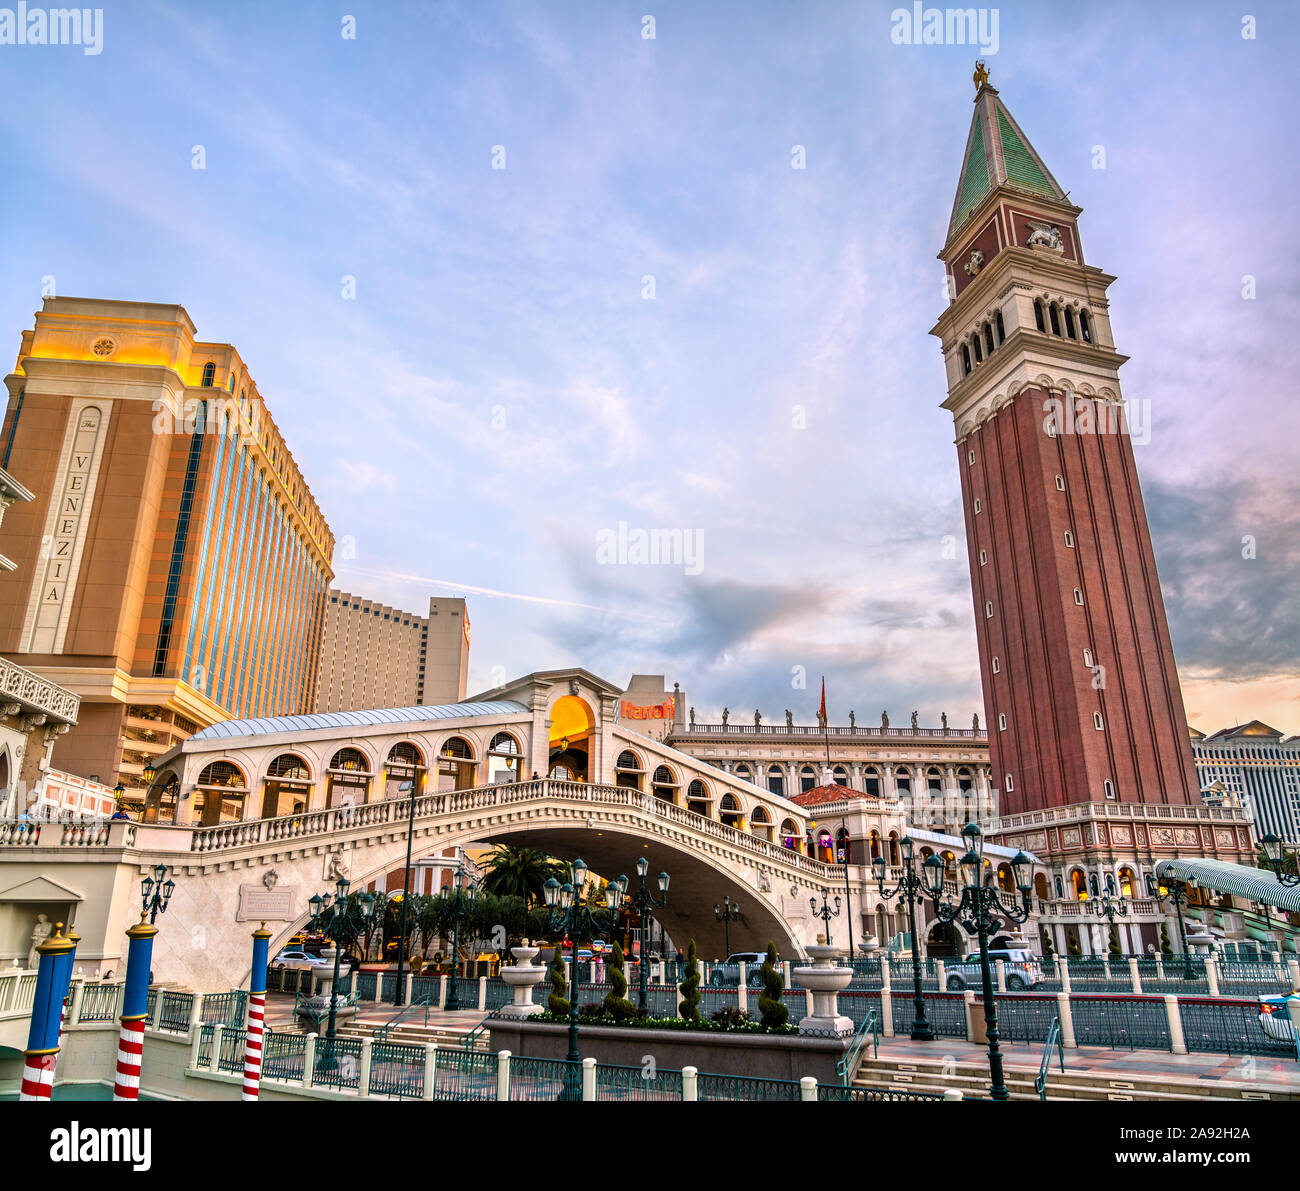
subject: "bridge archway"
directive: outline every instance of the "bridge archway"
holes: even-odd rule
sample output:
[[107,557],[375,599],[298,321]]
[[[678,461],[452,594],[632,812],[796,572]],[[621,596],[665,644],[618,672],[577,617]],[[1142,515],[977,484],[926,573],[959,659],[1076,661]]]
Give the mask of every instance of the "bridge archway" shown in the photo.
[[[743,905],[742,920],[730,923],[731,950],[762,950],[773,940],[782,959],[797,959],[802,953],[802,946],[781,912],[775,895],[759,891],[737,871],[733,861],[655,837],[634,821],[626,823],[599,822],[591,828],[581,819],[556,822],[517,823],[486,830],[460,830],[418,840],[413,855],[417,859],[435,856],[448,848],[503,844],[533,848],[569,862],[580,856],[592,872],[609,881],[627,873],[632,891],[636,890],[635,862],[641,855],[647,858],[651,875],[666,870],[671,876],[668,904],[653,915],[673,942],[684,951],[692,937],[702,959],[724,958],[724,926],[716,921],[712,908],[726,893]],[[346,852],[343,858],[355,891],[375,882],[380,887],[393,862],[367,866],[358,856],[355,864]],[[271,945],[273,953],[307,922],[307,914],[280,929]],[[781,889],[778,877],[768,883]]]

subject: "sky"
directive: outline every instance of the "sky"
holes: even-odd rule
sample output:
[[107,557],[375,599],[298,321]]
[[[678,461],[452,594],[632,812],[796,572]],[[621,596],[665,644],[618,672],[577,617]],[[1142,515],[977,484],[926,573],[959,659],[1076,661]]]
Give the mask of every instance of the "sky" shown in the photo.
[[[15,353],[43,293],[182,303],[204,339],[237,346],[337,537],[336,586],[421,613],[431,595],[466,595],[473,626],[470,693],[531,671],[578,664],[620,685],[633,673],[665,673],[706,721],[722,711],[813,723],[824,674],[832,722],[893,720],[983,717],[957,463],[939,345],[928,333],[946,303],[939,260],[971,117],[973,46],[896,44],[893,3],[281,3],[162,4],[106,4],[101,47],[0,45],[0,321]],[[1295,6],[1252,3],[1253,37],[1237,4],[1001,4],[985,57],[993,85],[1082,214],[1084,256],[1118,278],[1109,292],[1125,395],[1151,411],[1151,440],[1135,448],[1191,724],[1208,731],[1254,718],[1300,733],[1300,601],[1297,204]],[[617,551],[619,530],[677,532],[690,556],[654,566]]]

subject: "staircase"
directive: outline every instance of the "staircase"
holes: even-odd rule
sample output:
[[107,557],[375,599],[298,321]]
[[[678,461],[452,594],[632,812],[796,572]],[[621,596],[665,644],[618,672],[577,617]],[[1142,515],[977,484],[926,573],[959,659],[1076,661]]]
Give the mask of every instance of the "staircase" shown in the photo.
[[[1047,1099],[1053,1100],[1156,1101],[1253,1100],[1300,1100],[1300,1093],[1281,1090],[1260,1090],[1223,1080],[1209,1081],[1173,1074],[1116,1076],[1110,1073],[1079,1070],[1070,1072],[1068,1054],[1065,1074],[1054,1068],[1047,1076]],[[959,1062],[937,1058],[900,1059],[866,1057],[859,1067],[853,1086],[869,1088],[940,1093],[948,1089],[958,1089],[970,1097],[989,1097],[989,1075],[987,1063]],[[1035,1070],[1008,1067],[1004,1073],[1011,1100],[1038,1100],[1034,1085]]]
[[[430,1024],[426,1026],[421,1022],[399,1022],[388,1031],[388,1042],[423,1046],[429,1043],[435,1043],[441,1048],[462,1048],[464,1037],[471,1032],[471,1028],[458,1029],[448,1026]],[[371,1037],[379,1026],[356,1022],[350,1022],[338,1027],[339,1036],[356,1037]],[[475,1039],[472,1050],[481,1053],[491,1053],[487,1031],[483,1031]]]

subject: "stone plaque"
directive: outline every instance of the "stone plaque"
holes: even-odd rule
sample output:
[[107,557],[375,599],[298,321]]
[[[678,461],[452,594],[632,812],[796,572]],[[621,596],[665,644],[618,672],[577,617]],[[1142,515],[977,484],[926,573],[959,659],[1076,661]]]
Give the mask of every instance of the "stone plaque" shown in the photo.
[[241,884],[236,921],[291,921],[297,916],[294,911],[295,892],[294,888],[280,888],[268,889],[260,884]]

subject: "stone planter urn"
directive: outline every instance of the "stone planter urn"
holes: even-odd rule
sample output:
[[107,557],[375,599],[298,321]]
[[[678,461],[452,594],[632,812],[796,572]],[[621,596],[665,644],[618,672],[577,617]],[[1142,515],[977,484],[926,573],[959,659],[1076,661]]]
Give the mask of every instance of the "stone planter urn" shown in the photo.
[[526,1018],[543,1012],[544,1007],[532,1001],[532,990],[546,978],[546,968],[534,962],[539,953],[539,949],[528,945],[528,941],[524,940],[523,945],[510,950],[517,964],[501,967],[500,974],[505,983],[513,989],[513,1002],[499,1009],[499,1016],[510,1018]]
[[808,946],[806,950],[813,960],[813,966],[794,968],[793,975],[796,984],[811,991],[813,995],[813,1012],[799,1022],[799,1034],[823,1037],[844,1038],[851,1037],[855,1030],[854,1021],[838,1013],[838,993],[846,988],[853,979],[853,968],[837,966],[834,961],[844,953],[836,947],[821,944]]

